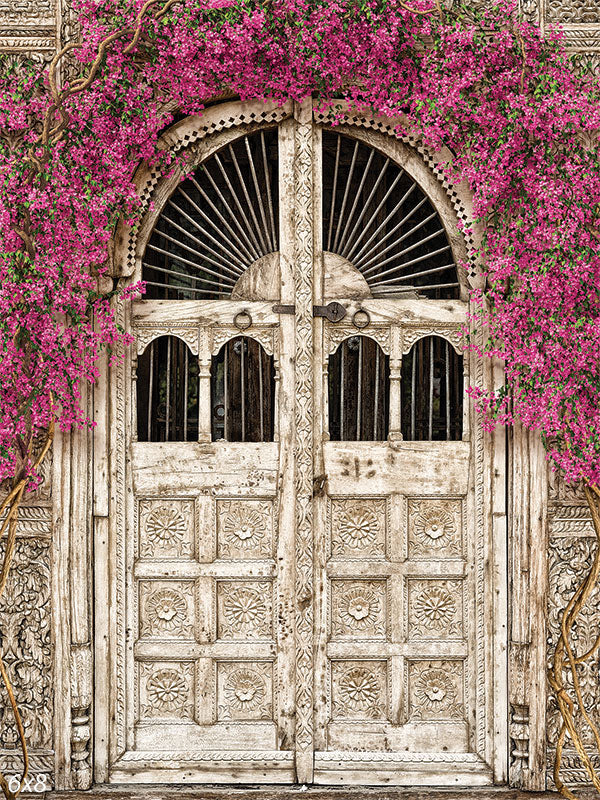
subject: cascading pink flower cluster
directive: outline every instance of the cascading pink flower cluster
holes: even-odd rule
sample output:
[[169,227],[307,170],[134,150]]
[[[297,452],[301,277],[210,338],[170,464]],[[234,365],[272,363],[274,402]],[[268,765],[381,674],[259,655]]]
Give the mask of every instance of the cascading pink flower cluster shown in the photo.
[[[0,338],[0,479],[12,475],[20,457],[20,439],[29,423],[42,430],[54,415],[63,429],[89,424],[80,402],[80,381],[95,381],[100,351],[130,341],[115,323],[108,299],[96,294],[96,274],[106,268],[108,245],[118,218],[134,223],[140,206],[132,178],[139,161],[166,158],[157,146],[160,133],[177,115],[201,113],[204,101],[228,88],[244,99],[300,100],[316,90],[333,115],[340,96],[370,113],[402,117],[405,128],[419,132],[427,146],[453,154],[445,169],[455,180],[467,180],[474,197],[474,226],[482,235],[480,257],[487,287],[475,293],[474,326],[486,331],[483,343],[470,345],[483,355],[500,357],[506,361],[506,391],[490,396],[471,390],[488,425],[517,420],[542,432],[552,461],[565,471],[567,479],[600,482],[600,169],[597,132],[600,127],[599,82],[568,58],[556,32],[543,41],[535,27],[517,17],[513,1],[496,0],[480,10],[460,0],[440,18],[428,0],[202,0],[180,0],[159,21],[148,13],[137,47],[125,52],[132,36],[122,35],[109,49],[90,89],[65,101],[70,121],[63,139],[51,149],[43,174],[28,182],[24,155],[37,136],[35,122],[51,102],[45,76],[5,64],[0,80]],[[75,53],[82,70],[93,61],[98,45],[110,33],[133,25],[143,0],[79,0],[82,46]],[[36,253],[25,253],[19,232],[27,215]]]

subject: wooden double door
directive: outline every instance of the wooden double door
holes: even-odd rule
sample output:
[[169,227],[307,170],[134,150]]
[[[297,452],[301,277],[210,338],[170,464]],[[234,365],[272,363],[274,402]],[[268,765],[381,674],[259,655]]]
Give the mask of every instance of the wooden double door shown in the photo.
[[[493,612],[494,574],[486,496],[489,466],[483,434],[473,423],[465,392],[472,371],[459,346],[467,305],[461,298],[427,296],[419,291],[378,296],[331,245],[334,236],[322,222],[323,207],[331,202],[339,226],[342,200],[322,177],[326,158],[322,129],[298,113],[276,128],[278,195],[271,253],[226,298],[160,297],[134,302],[127,323],[136,336],[135,351],[117,369],[112,411],[115,434],[109,578],[99,597],[99,621],[105,620],[109,677],[104,711],[108,776],[110,782],[485,785],[493,782],[505,759],[496,710],[501,665]],[[343,142],[338,151],[337,170],[343,174]],[[265,240],[270,230],[265,208]]]

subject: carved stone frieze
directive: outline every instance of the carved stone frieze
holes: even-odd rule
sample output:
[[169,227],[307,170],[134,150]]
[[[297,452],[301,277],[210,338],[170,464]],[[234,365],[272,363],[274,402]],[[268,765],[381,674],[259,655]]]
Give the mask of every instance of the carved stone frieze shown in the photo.
[[169,325],[162,326],[136,326],[133,333],[136,337],[137,354],[141,354],[153,340],[163,336],[174,336],[179,338],[186,343],[192,354],[198,355],[198,329],[187,326]]
[[330,354],[334,352],[344,340],[352,338],[361,335],[372,339],[378,343],[385,354],[389,355],[390,351],[390,334],[389,327],[381,328],[370,326],[368,328],[359,330],[352,326],[334,326],[328,325],[326,328],[326,353]]
[[418,340],[427,336],[438,336],[448,340],[457,352],[461,353],[463,337],[460,327],[453,327],[432,325],[425,328],[421,327],[405,328],[402,329],[402,350],[403,354],[408,353],[412,347]]
[[32,25],[39,26],[46,23],[51,25],[55,22],[56,8],[56,0],[0,0],[0,27],[7,27],[19,29]]
[[600,27],[600,10],[595,0],[543,0],[545,7],[545,17],[547,22],[558,23],[568,25],[594,25]]
[[216,327],[212,329],[212,355],[216,355],[224,344],[228,341],[241,335],[247,336],[258,342],[269,356],[274,354],[274,329],[271,327],[257,327],[253,326],[248,329],[239,329],[235,327]]

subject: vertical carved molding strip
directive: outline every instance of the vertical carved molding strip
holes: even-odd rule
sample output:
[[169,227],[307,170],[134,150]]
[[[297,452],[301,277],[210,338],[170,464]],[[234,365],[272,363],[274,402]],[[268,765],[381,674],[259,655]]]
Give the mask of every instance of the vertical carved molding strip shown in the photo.
[[89,789],[92,781],[91,756],[90,752],[91,736],[90,720],[92,700],[92,662],[91,643],[73,647],[71,653],[71,707],[72,711],[71,750],[72,777],[74,788],[79,789]]
[[294,175],[296,202],[296,210],[294,244],[295,260],[294,270],[296,318],[295,365],[295,444],[296,532],[296,758],[297,781],[302,782],[312,781],[313,714],[313,532],[312,527],[313,427],[313,319],[312,310],[313,298],[312,279],[313,273],[312,188],[312,102],[309,97],[303,104],[296,106],[296,119]]

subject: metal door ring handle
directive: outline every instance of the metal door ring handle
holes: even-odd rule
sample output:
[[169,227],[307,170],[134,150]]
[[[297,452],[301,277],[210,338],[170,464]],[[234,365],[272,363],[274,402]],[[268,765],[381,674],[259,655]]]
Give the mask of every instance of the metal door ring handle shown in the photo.
[[370,324],[371,320],[370,314],[364,309],[360,308],[353,315],[352,319],[352,323],[356,328],[360,329],[364,329]]
[[249,312],[245,310],[242,310],[235,315],[233,322],[234,326],[240,330],[245,330],[252,326],[252,318]]

